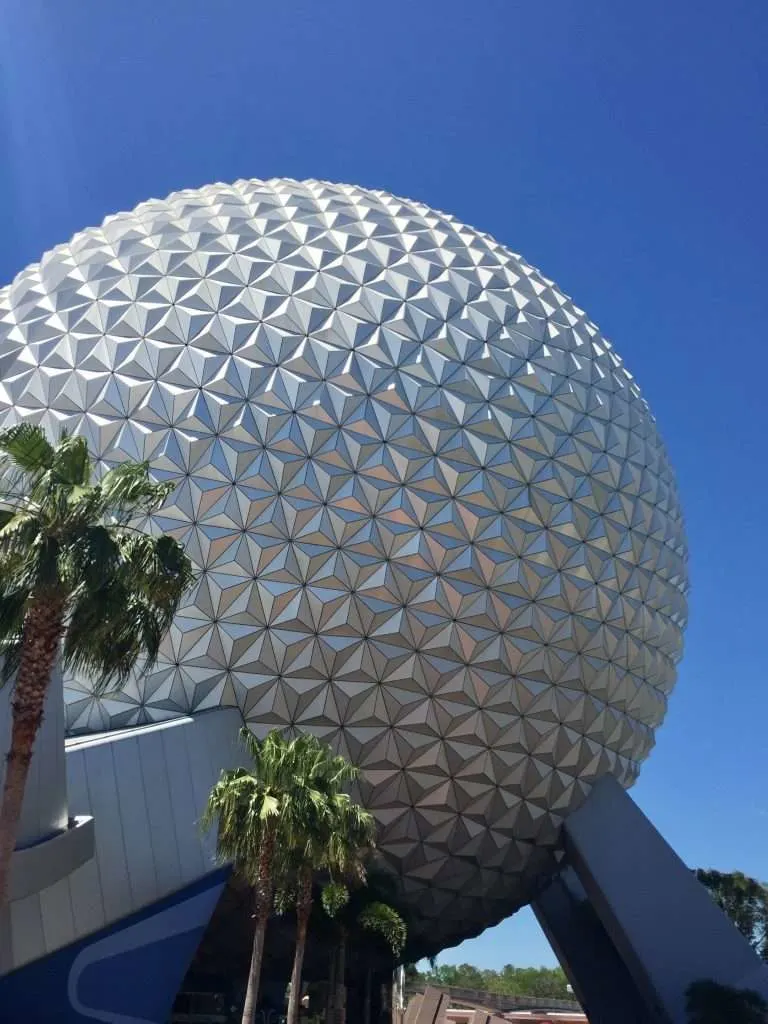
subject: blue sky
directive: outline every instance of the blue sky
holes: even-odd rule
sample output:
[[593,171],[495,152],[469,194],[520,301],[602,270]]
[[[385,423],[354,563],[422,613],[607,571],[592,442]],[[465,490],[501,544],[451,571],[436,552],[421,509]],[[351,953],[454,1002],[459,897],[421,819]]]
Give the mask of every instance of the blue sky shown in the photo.
[[[240,177],[318,177],[379,187],[444,208],[520,251],[577,300],[611,337],[652,404],[677,470],[688,523],[693,587],[686,656],[668,718],[633,795],[689,864],[734,868],[768,879],[768,796],[765,759],[768,544],[766,538],[768,414],[766,324],[768,113],[768,4],[763,0],[648,0],[638,5],[613,1],[395,0],[374,4],[350,0],[130,0],[3,0],[0,35],[0,281],[6,281],[45,249],[109,214],[170,190]],[[485,964],[554,962],[528,913],[441,957]]]

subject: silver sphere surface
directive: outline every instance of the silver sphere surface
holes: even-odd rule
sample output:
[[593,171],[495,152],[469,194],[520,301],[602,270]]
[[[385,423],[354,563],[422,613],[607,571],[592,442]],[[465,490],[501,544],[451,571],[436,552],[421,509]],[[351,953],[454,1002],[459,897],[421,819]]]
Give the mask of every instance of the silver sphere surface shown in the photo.
[[381,853],[398,875],[418,933],[435,948],[479,931],[528,901],[556,846],[559,824],[605,772],[630,785],[650,748],[674,682],[686,612],[686,547],[675,482],[653,419],[630,374],[591,321],[545,277],[494,239],[420,203],[351,186],[277,179],[212,185],[144,203],[50,251],[0,293],[0,427],[24,419],[84,434],[104,466],[126,458],[149,460],[156,477],[177,481],[176,492],[152,525],[181,539],[200,573],[153,671],[120,692],[98,699],[83,678],[67,680],[68,726],[73,733],[125,727],[235,704],[258,735],[280,726],[312,731],[364,769],[363,797],[379,821]]

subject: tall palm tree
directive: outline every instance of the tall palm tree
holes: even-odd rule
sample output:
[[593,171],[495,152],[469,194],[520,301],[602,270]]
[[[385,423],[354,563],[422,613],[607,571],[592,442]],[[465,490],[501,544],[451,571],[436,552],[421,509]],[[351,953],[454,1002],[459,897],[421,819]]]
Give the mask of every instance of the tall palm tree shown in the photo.
[[150,481],[147,463],[126,462],[105,473],[98,482],[92,482],[92,461],[85,438],[63,435],[54,447],[39,426],[24,423],[0,432],[0,651],[3,682],[16,675],[12,711],[12,727],[0,813],[0,909],[7,900],[9,868],[18,829],[28,772],[53,668],[61,650],[65,667],[92,675],[97,693],[123,685],[142,656],[147,667],[156,659],[162,639],[192,578],[191,563],[178,543],[169,536],[153,537],[131,526],[131,521],[161,507],[174,485]]
[[309,919],[313,903],[313,883],[319,872],[327,872],[331,877],[355,875],[362,881],[364,877],[364,855],[373,848],[375,839],[375,822],[372,815],[352,800],[342,788],[358,778],[359,770],[344,758],[333,754],[331,748],[310,737],[303,737],[311,763],[307,778],[309,798],[305,804],[294,842],[290,846],[286,875],[293,878],[296,890],[297,935],[286,1024],[298,1024],[303,964]]
[[224,771],[211,791],[201,823],[203,830],[217,827],[217,854],[220,860],[232,862],[234,870],[254,889],[255,924],[248,980],[242,1015],[242,1024],[253,1024],[258,1003],[259,985],[267,924],[272,908],[275,883],[281,880],[285,855],[299,829],[297,822],[303,813],[305,801],[304,785],[309,764],[302,740],[287,740],[276,730],[261,741],[244,727],[239,735],[250,759],[250,767]]

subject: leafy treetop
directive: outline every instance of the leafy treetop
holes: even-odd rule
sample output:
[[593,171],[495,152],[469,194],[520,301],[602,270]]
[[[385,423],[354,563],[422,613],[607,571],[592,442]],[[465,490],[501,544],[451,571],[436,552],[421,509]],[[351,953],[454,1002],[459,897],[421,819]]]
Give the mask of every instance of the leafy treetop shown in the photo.
[[23,423],[0,433],[0,651],[4,681],[16,673],[22,652],[23,624],[31,605],[47,602],[62,610],[64,666],[92,677],[98,692],[112,683],[122,685],[141,656],[152,665],[182,596],[193,579],[191,563],[180,546],[171,536],[152,536],[133,527],[130,523],[153,512],[165,502],[174,485],[151,481],[147,462],[125,462],[111,469],[94,483],[92,461],[85,438],[64,433],[54,447],[39,426]]
[[515,995],[563,999],[573,998],[564,973],[560,968],[536,967],[515,967],[507,964],[500,971],[479,968],[469,964],[435,966],[427,972],[418,974],[418,980],[440,987],[452,986],[479,990],[506,995]]

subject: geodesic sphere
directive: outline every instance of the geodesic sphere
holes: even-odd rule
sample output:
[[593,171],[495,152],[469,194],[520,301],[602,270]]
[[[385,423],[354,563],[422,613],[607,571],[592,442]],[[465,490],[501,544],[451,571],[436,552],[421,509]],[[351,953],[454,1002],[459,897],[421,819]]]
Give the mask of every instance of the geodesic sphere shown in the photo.
[[93,696],[85,679],[68,681],[69,728],[76,732],[132,725],[234,704],[258,734],[280,725],[315,732],[363,768],[365,799],[379,820],[381,853],[398,872],[421,934],[436,946],[478,931],[528,900],[563,819],[604,772],[631,783],[650,748],[674,681],[686,611],[686,545],[675,484],[656,426],[630,374],[586,315],[539,273],[496,241],[429,207],[379,192],[313,181],[271,180],[218,184],[141,204],[53,250],[0,293],[0,426],[22,418],[77,430],[107,465],[126,457],[150,460],[155,475],[177,481],[175,494],[153,524],[181,539],[200,573],[153,673],[107,699]]

